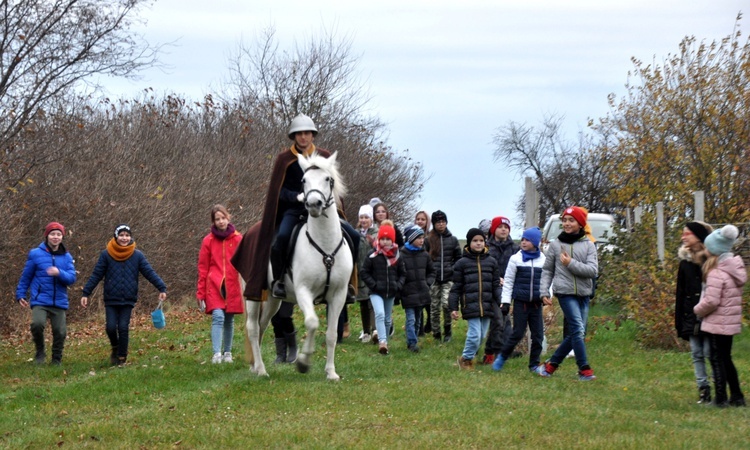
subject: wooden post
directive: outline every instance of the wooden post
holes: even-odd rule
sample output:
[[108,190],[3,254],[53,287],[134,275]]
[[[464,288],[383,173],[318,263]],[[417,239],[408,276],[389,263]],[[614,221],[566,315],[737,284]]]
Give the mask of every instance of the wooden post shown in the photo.
[[532,177],[525,177],[525,228],[539,226],[539,218],[538,195]]

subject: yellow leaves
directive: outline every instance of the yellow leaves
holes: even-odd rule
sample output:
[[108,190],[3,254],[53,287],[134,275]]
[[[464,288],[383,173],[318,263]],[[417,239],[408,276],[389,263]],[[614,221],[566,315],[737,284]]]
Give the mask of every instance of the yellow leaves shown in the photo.
[[163,188],[159,185],[153,192],[149,194],[149,197],[153,199],[159,200],[163,199],[164,195]]

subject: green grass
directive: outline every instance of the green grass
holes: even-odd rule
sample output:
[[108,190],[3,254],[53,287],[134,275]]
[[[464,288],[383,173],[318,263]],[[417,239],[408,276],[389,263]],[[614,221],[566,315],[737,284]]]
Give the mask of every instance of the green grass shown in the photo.
[[[750,434],[749,408],[716,409],[695,404],[697,396],[689,353],[641,350],[634,341],[633,324],[621,326],[599,325],[589,345],[590,361],[599,379],[588,383],[577,382],[574,360],[567,360],[550,380],[528,373],[526,358],[511,359],[500,374],[480,365],[475,372],[460,372],[454,362],[462,350],[466,322],[460,322],[450,344],[437,344],[430,338],[421,338],[419,355],[407,352],[402,330],[403,310],[396,307],[396,332],[389,356],[380,356],[375,345],[357,342],[359,306],[350,309],[353,335],[337,348],[336,364],[343,381],[334,384],[325,380],[323,335],[319,336],[313,367],[308,374],[298,374],[293,365],[275,365],[272,337],[265,336],[264,354],[270,378],[253,376],[242,359],[243,347],[241,337],[235,340],[235,364],[210,365],[209,317],[193,312],[167,312],[168,327],[162,331],[151,328],[146,317],[138,317],[131,334],[131,364],[121,369],[107,367],[108,345],[101,324],[70,324],[63,367],[37,366],[30,362],[34,347],[28,340],[6,339],[0,349],[0,447],[5,448],[224,448],[512,448],[535,446],[546,448],[745,448]],[[750,340],[746,331],[735,340],[734,357],[746,392],[750,375]]]

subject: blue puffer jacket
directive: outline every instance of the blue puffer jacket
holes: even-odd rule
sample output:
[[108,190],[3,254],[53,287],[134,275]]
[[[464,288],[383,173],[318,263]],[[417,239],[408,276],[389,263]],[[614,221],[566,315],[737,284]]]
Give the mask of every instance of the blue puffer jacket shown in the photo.
[[106,249],[103,250],[90,278],[83,289],[83,296],[89,297],[99,282],[104,278],[104,303],[111,306],[134,305],[137,301],[139,285],[139,272],[161,292],[166,292],[166,285],[148,262],[145,256],[141,251],[136,249],[128,259],[121,261],[114,260]]
[[[76,273],[72,257],[61,243],[57,254],[52,254],[44,241],[39,246],[30,251],[16,291],[16,301],[27,298],[31,307],[38,306],[54,307],[67,310],[69,306],[67,291],[67,287],[76,282]],[[58,268],[60,274],[54,277],[47,275],[47,269],[54,266]]]
[[463,250],[463,257],[453,266],[453,284],[449,296],[449,309],[454,312],[460,309],[464,320],[475,318],[487,317],[494,318],[493,303],[499,305],[502,293],[500,282],[499,266],[496,260],[490,256],[487,249],[478,254],[469,251],[468,245]]

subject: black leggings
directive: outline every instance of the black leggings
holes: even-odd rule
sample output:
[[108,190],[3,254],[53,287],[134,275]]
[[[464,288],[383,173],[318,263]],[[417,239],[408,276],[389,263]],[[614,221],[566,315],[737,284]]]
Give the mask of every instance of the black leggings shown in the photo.
[[710,345],[710,360],[714,377],[715,389],[715,399],[717,404],[727,402],[727,383],[731,392],[731,399],[738,399],[743,398],[737,372],[732,360],[731,355],[733,336],[721,335],[706,333],[708,337]]

